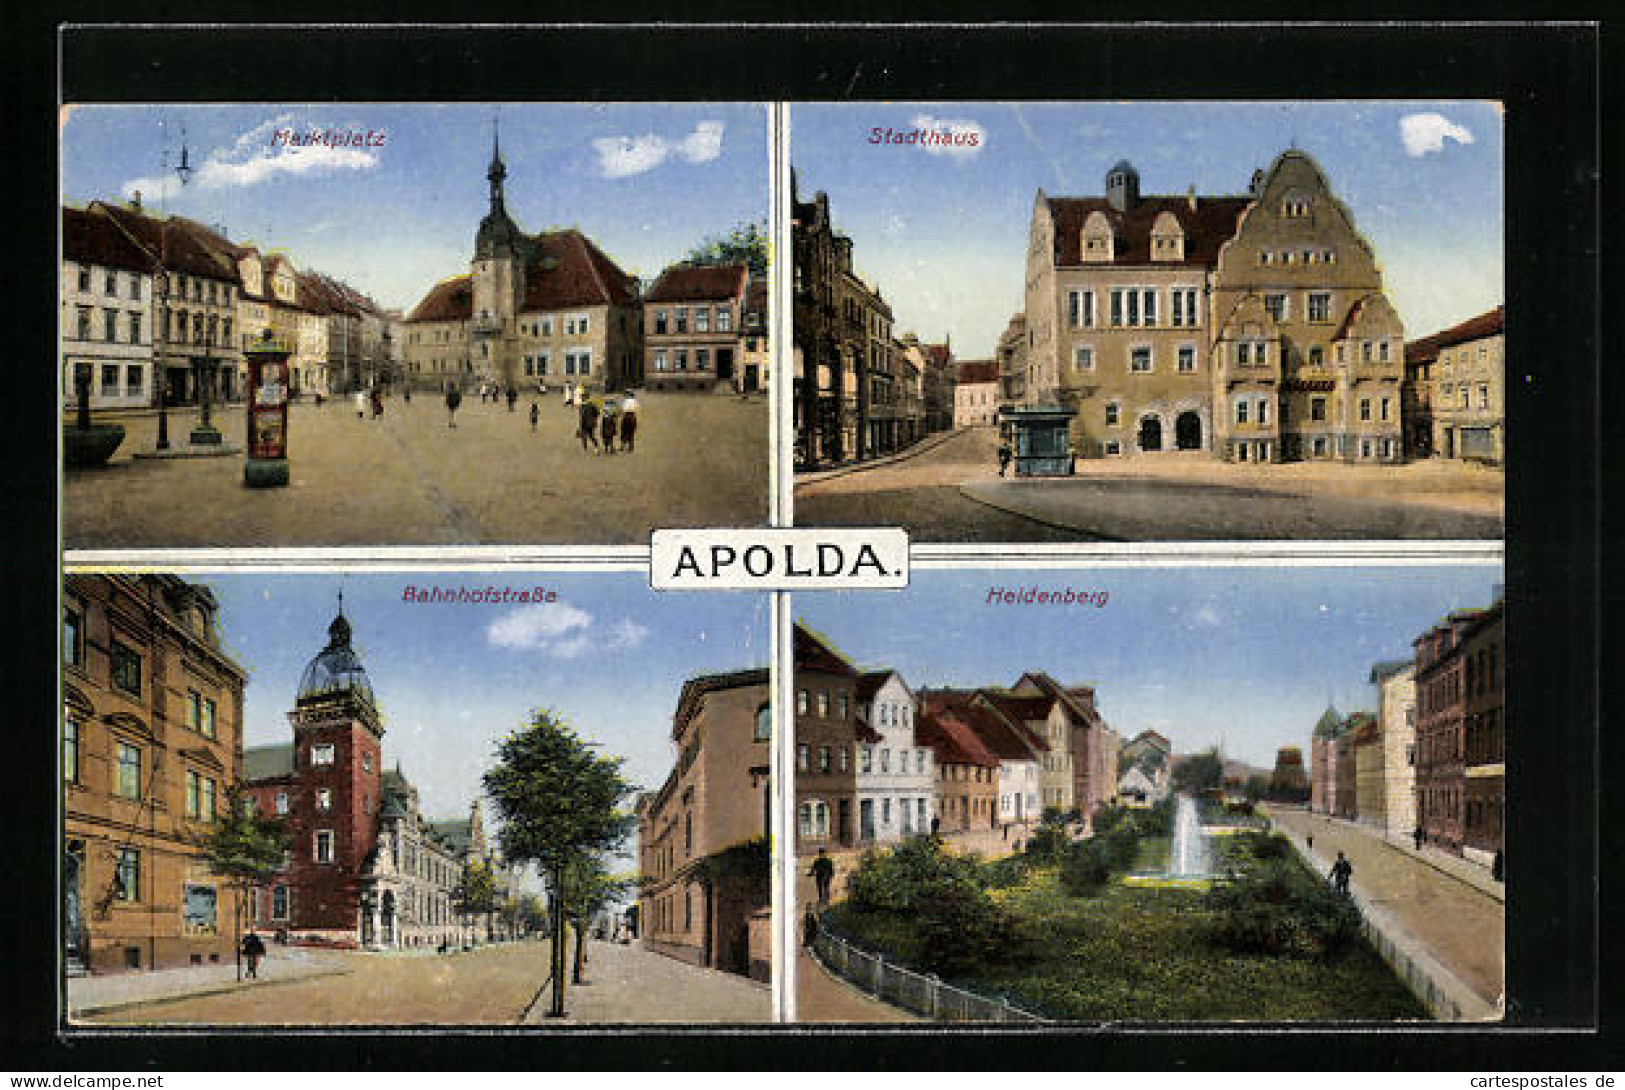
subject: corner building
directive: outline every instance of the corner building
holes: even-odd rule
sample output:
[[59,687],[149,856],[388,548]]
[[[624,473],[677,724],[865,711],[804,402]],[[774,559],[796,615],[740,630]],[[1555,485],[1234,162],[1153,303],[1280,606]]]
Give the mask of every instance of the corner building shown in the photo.
[[1076,410],[1071,439],[1077,455],[1096,458],[1201,449],[1227,461],[1321,460],[1399,462],[1404,328],[1384,294],[1374,253],[1314,160],[1295,148],[1279,155],[1268,171],[1257,171],[1245,196],[1141,196],[1139,174],[1125,161],[1108,171],[1105,197],[1052,197],[1038,191],[1030,224],[1024,313],[1011,326],[1026,332],[1025,352],[1008,351],[1010,387],[1026,405],[1058,404]]

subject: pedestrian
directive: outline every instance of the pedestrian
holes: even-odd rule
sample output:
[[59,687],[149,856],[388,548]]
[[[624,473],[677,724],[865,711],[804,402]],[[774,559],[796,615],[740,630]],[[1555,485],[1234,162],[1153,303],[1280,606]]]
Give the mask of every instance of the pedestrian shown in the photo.
[[627,390],[620,408],[620,442],[624,451],[629,452],[633,451],[638,421],[637,414],[639,406],[632,390]]
[[257,972],[260,961],[266,953],[266,948],[263,941],[254,931],[250,931],[242,941],[242,953],[247,963],[247,976],[252,979],[257,979]]
[[1425,838],[1425,832],[1419,824],[1414,830],[1413,835],[1415,850],[1419,852],[1424,844]]
[[445,402],[448,413],[448,428],[455,428],[455,414],[462,400],[460,388],[452,383],[448,387],[445,397]]
[[540,413],[539,405],[534,399],[530,409],[529,416],[531,429],[534,434],[537,431]]
[[804,912],[803,923],[803,940],[804,946],[810,949],[814,947],[819,929],[819,923],[817,915],[811,906],[808,906]]
[[584,452],[588,449],[589,442],[596,451],[599,446],[597,430],[599,413],[599,409],[592,399],[583,396],[579,398],[578,421],[578,433]]
[[510,385],[507,390],[506,399],[509,412],[515,411],[515,406],[519,395],[516,387]]
[[833,861],[821,847],[808,873],[815,879],[818,899],[821,906],[829,903],[833,878],[835,869]]
[[1498,848],[1493,858],[1491,868],[1491,873],[1492,879],[1498,883],[1504,882],[1504,860],[1503,849]]
[[567,381],[563,386],[561,391],[562,395],[563,406],[568,409],[574,406],[574,397],[573,384]]
[[1006,476],[1007,470],[1013,457],[1013,451],[1008,441],[1001,441],[997,454],[999,465],[999,475],[1002,477]]
[[601,434],[604,453],[611,454],[615,452],[615,441],[618,429],[617,414],[617,407],[613,401],[606,398],[601,416]]
[[411,388],[409,384],[404,387],[403,394],[404,404],[409,405],[411,400]]
[[364,419],[367,407],[367,399],[365,391],[358,387],[354,395],[354,405],[356,413],[358,419]]
[[1331,879],[1337,892],[1345,896],[1349,895],[1349,883],[1352,873],[1352,865],[1343,852],[1339,851],[1336,859],[1329,873]]
[[1312,834],[1306,834],[1306,847],[1312,851],[1314,844],[1314,839]]
[[381,391],[375,387],[371,393],[371,403],[373,419],[379,419],[383,412],[383,403]]

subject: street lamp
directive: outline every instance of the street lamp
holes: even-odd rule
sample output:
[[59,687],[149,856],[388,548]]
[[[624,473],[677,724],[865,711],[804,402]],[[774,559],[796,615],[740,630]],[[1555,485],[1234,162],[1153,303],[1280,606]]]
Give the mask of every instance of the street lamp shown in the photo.
[[200,421],[190,434],[190,441],[195,445],[219,446],[222,442],[222,433],[212,425],[211,414],[216,361],[211,352],[214,342],[214,318],[212,314],[204,330],[203,355],[196,364],[200,394]]
[[168,332],[170,320],[169,302],[169,276],[161,261],[154,273],[154,284],[159,296],[157,354],[158,358],[154,376],[158,394],[158,433],[156,449],[163,452],[169,449],[167,408],[168,360]]

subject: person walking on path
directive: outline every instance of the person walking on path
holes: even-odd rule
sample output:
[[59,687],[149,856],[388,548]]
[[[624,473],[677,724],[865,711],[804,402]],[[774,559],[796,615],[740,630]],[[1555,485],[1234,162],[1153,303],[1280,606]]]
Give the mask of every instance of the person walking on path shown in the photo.
[[540,413],[538,402],[533,401],[529,411],[530,426],[533,433],[537,431]]
[[1329,876],[1337,892],[1344,896],[1349,896],[1349,882],[1352,875],[1352,865],[1343,852],[1339,851],[1330,871]]
[[619,425],[621,446],[625,452],[631,452],[634,448],[635,436],[638,422],[637,413],[639,406],[634,394],[631,390],[627,390],[620,409]]
[[1420,852],[1425,840],[1425,835],[1422,827],[1418,824],[1413,833],[1414,846],[1416,851]]
[[381,391],[375,387],[371,392],[370,399],[371,403],[372,417],[375,421],[383,415],[383,403]]
[[604,403],[601,420],[601,435],[604,453],[611,454],[615,452],[615,441],[618,429],[617,414],[617,407],[613,400],[606,398]]
[[1004,478],[1013,457],[1012,449],[1008,441],[1002,441],[998,449],[997,454],[999,465],[999,475]]
[[358,387],[353,398],[357,419],[364,419],[367,407],[367,397],[365,391]]
[[508,409],[511,412],[515,411],[516,403],[518,399],[518,392],[515,387],[509,386],[506,397]]
[[411,387],[409,383],[404,386],[403,393],[403,398],[404,404],[409,405],[411,400]]
[[812,907],[808,906],[804,912],[803,923],[803,945],[809,949],[814,947],[819,929],[819,921],[817,915]]
[[827,905],[830,899],[832,883],[835,869],[832,859],[828,855],[821,847],[808,873],[814,878],[817,890],[817,894],[820,905]]
[[588,448],[589,441],[596,451],[599,447],[597,431],[599,408],[591,399],[584,396],[580,398],[578,414],[578,433],[584,453]]
[[574,400],[573,383],[567,382],[562,385],[562,402],[564,407],[568,409],[574,406]]
[[460,389],[453,383],[448,388],[445,397],[445,402],[448,413],[448,428],[455,428],[455,414],[461,402],[462,397]]
[[247,976],[251,979],[257,979],[257,971],[260,961],[264,957],[266,950],[263,940],[254,931],[250,931],[243,939],[241,951],[247,963]]

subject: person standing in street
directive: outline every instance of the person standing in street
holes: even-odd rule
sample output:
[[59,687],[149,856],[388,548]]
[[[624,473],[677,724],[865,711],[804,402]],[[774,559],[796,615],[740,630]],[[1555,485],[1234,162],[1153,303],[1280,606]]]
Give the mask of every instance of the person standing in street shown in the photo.
[[405,405],[410,405],[411,397],[411,387],[409,383],[404,385],[403,394],[403,401]]
[[515,411],[515,407],[519,395],[516,387],[510,385],[507,390],[506,395],[506,399],[509,412]]
[[381,391],[375,387],[371,392],[370,399],[373,419],[377,420],[383,415],[383,403]]
[[358,387],[354,395],[354,405],[356,413],[358,419],[364,419],[367,408],[367,397],[365,391]]
[[620,418],[619,425],[621,446],[625,452],[631,452],[634,448],[635,436],[638,422],[637,413],[639,406],[633,391],[627,390],[620,408]]
[[584,453],[588,448],[589,441],[596,451],[599,447],[597,429],[599,413],[598,406],[589,398],[578,394],[579,405],[578,414],[578,433]]
[[601,422],[601,434],[604,453],[611,454],[615,452],[615,440],[618,428],[617,421],[617,407],[614,401],[606,397],[603,407]]
[[455,428],[455,414],[461,402],[462,396],[459,388],[454,384],[449,384],[445,397],[445,402],[448,413],[448,428]]
[[1339,850],[1336,860],[1328,874],[1337,892],[1345,896],[1349,896],[1349,884],[1352,873],[1352,865],[1343,852]]
[[1419,852],[1424,844],[1425,836],[1423,828],[1418,824],[1413,833],[1413,838],[1415,850]]
[[263,941],[256,932],[251,931],[242,939],[241,952],[247,964],[247,977],[251,979],[257,979],[258,966],[266,951]]
[[538,402],[534,401],[530,408],[529,416],[531,429],[534,434],[537,431],[540,413]]
[[1012,449],[1008,441],[1002,441],[998,448],[997,455],[999,463],[999,476],[1005,477],[1013,455]]
[[828,905],[830,898],[833,879],[835,868],[832,860],[821,847],[812,865],[809,873],[815,880],[818,898],[820,905]]

